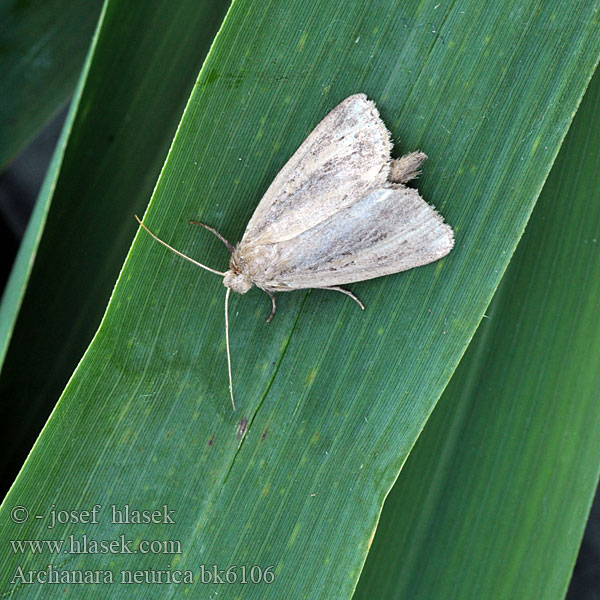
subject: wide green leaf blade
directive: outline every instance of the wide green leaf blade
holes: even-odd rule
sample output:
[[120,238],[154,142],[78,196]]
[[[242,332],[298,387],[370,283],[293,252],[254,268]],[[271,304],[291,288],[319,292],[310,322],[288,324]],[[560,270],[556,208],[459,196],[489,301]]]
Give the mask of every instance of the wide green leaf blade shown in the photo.
[[597,327],[600,280],[600,72],[593,79],[555,163],[525,233],[485,319],[408,460],[384,506],[381,522],[357,590],[356,598],[459,598],[464,599],[563,598],[566,590],[600,472],[600,344]]
[[0,0],[0,170],[23,148],[37,131],[64,103],[72,93],[85,58],[102,5],[101,0],[90,0],[83,2],[74,2],[70,0],[50,0],[25,2],[13,0]]
[[[111,596],[155,598],[187,594],[258,598],[348,598],[353,592],[385,497],[476,327],[517,242],[599,55],[596,3],[531,2],[483,5],[467,1],[450,6],[387,2],[316,3],[235,1],[206,61],[160,177],[147,216],[148,224],[176,247],[214,267],[225,268],[227,252],[205,231],[192,230],[187,220],[199,217],[235,241],[272,177],[325,112],[350,93],[363,90],[376,100],[402,151],[422,147],[431,158],[419,188],[456,229],[457,247],[445,261],[402,275],[352,286],[368,307],[363,315],[348,299],[323,291],[281,295],[278,317],[266,328],[269,300],[255,290],[233,300],[230,314],[238,413],[229,406],[224,350],[221,281],[169,253],[142,232],[127,260],[99,330],[3,506],[4,514],[36,493],[33,511],[46,514],[49,506],[105,507],[93,534],[104,539],[115,539],[125,530],[135,546],[143,539],[180,540],[181,554],[91,555],[72,554],[54,562],[58,569],[109,569],[119,581],[123,570],[190,570],[194,583],[107,587]],[[111,519],[110,504],[146,509],[168,506],[175,523],[128,527]],[[45,522],[33,520],[6,528],[7,539],[48,537]],[[237,583],[206,589],[203,567],[236,568]],[[13,581],[18,564],[30,569],[49,563],[47,557],[8,554],[1,561]],[[241,567],[273,568],[274,583],[241,583]],[[55,530],[56,539],[83,535],[90,526],[68,523]],[[30,588],[50,599],[63,591],[35,584]]]
[[187,0],[174,4],[168,0],[153,0],[140,5],[122,0],[110,0],[106,6],[63,132],[30,223],[0,309],[0,357],[3,361],[0,383],[0,396],[3,400],[2,436],[7,441],[1,460],[5,481],[12,481],[99,324],[137,225],[132,215],[144,210],[165,158],[194,81],[226,11],[226,2]]

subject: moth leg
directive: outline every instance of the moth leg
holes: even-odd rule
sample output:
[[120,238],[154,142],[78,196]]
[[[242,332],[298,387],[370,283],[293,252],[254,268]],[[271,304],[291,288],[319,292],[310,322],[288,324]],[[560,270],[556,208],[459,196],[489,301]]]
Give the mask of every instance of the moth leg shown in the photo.
[[194,220],[190,220],[189,223],[194,225],[198,225],[206,229],[215,235],[219,239],[224,243],[228,250],[232,253],[234,250],[234,246],[227,240],[215,229],[203,223]]
[[392,159],[390,166],[390,170],[388,176],[388,180],[392,183],[398,183],[403,184],[417,177],[420,173],[419,169],[421,165],[428,157],[421,151],[416,151],[405,155],[398,159]]
[[276,299],[274,294],[267,290],[265,290],[271,299],[272,305],[272,310],[269,316],[266,321],[268,323],[270,322],[275,314],[276,310]]
[[362,310],[365,310],[365,307],[361,301],[350,291],[340,287],[334,286],[329,287],[317,287],[313,289],[320,289],[338,291],[348,296],[354,300],[358,304]]

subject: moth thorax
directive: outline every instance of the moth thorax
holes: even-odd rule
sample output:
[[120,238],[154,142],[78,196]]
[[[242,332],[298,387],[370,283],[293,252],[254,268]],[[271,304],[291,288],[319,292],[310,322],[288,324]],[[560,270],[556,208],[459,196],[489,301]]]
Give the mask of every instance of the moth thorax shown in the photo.
[[224,286],[225,286],[240,294],[245,294],[253,285],[252,281],[248,277],[242,273],[236,273],[230,270],[228,270],[225,274],[223,281]]

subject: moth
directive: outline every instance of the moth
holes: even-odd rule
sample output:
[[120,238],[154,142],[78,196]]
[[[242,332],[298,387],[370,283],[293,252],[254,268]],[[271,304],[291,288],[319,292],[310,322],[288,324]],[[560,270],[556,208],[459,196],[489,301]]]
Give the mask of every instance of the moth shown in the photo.
[[235,411],[229,337],[228,304],[231,290],[244,295],[254,284],[271,297],[272,309],[267,321],[271,320],[276,310],[275,293],[310,288],[333,290],[346,294],[364,310],[364,306],[354,294],[339,286],[399,272],[430,263],[447,255],[454,246],[454,232],[434,208],[421,198],[418,191],[404,185],[417,176],[426,155],[421,151],[412,152],[398,159],[391,159],[392,141],[375,105],[363,93],[348,96],[316,126],[274,179],[255,210],[240,241],[235,247],[210,226],[194,221],[219,237],[231,254],[228,271],[224,272],[214,270],[181,253],[156,236],[138,219],[139,223],[160,243],[194,264],[223,277],[225,288],[225,330],[230,397]]

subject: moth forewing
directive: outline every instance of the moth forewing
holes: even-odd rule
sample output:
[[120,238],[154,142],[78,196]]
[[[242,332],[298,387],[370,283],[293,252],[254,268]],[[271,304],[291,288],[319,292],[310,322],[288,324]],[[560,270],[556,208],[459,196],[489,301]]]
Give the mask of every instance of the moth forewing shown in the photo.
[[348,295],[364,308],[359,299],[340,285],[396,273],[436,261],[450,252],[454,243],[453,231],[433,207],[423,200],[417,191],[404,185],[416,176],[426,156],[421,152],[413,152],[398,159],[391,160],[391,137],[374,104],[363,94],[356,94],[345,99],[318,124],[274,179],[254,212],[239,243],[235,248],[211,227],[205,226],[222,240],[231,252],[229,270],[223,273],[210,268],[179,252],[151,233],[161,244],[202,268],[224,276],[223,283],[227,288],[225,304],[226,343],[230,396],[235,411],[229,337],[228,301],[230,290],[245,294],[253,284],[266,291],[272,299],[271,319],[276,310],[274,292],[310,288],[331,289]]
[[264,243],[274,243],[295,237],[299,232],[317,225],[375,187],[385,184],[389,172],[390,154],[392,147],[390,134],[380,118],[374,103],[363,94],[356,94],[345,99],[318,124],[283,167],[265,193],[250,220],[242,237],[241,244]]
[[351,205],[339,211],[320,224],[287,241],[269,245],[256,244],[249,247],[239,246],[245,260],[243,267],[257,286],[275,291],[285,291],[304,288],[337,286],[395,273],[433,262],[447,254],[453,246],[453,232],[436,211],[423,200],[416,191],[402,186],[389,185],[374,190]]

